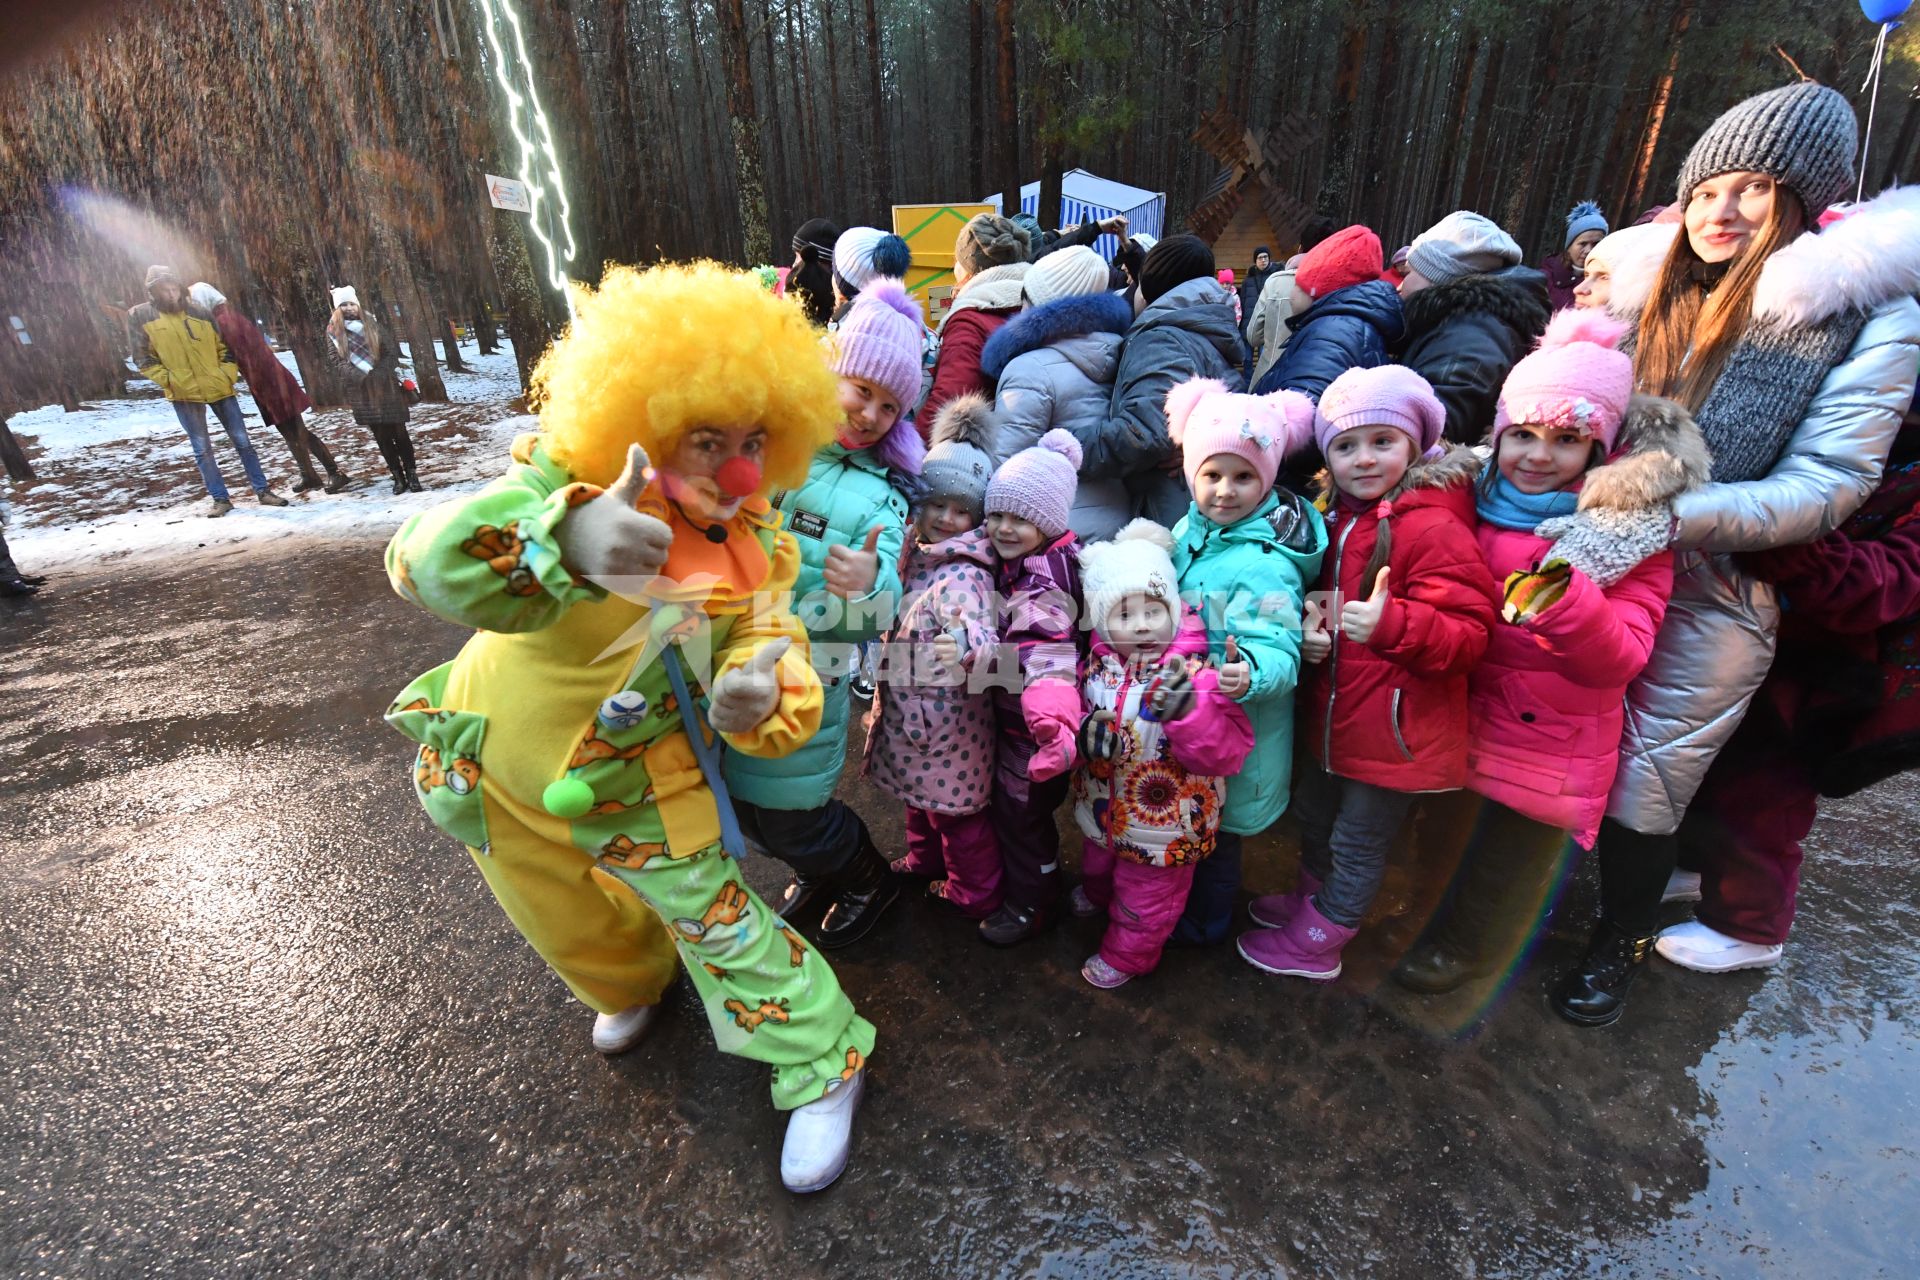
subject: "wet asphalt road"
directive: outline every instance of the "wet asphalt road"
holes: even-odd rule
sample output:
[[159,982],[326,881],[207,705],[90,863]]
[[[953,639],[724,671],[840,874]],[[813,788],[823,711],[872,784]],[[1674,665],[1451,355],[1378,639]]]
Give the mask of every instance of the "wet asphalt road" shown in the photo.
[[[1418,1001],[1382,980],[1411,915],[1365,933],[1341,982],[1324,989],[1259,975],[1227,950],[1172,953],[1158,974],[1111,994],[1092,991],[1076,974],[1096,932],[1079,921],[1012,953],[981,947],[967,926],[904,901],[869,941],[834,959],[843,982],[882,1035],[849,1174],[827,1194],[796,1200],[778,1187],[779,1129],[759,1066],[718,1056],[684,982],[656,1036],[624,1059],[602,1060],[586,1044],[590,1021],[499,914],[464,853],[430,827],[410,794],[410,747],[376,718],[391,694],[462,640],[387,592],[371,542],[296,553],[239,549],[195,563],[63,579],[41,600],[0,609],[0,1276],[460,1275],[595,1276],[1886,1275],[1920,1272],[1920,1066],[1915,845],[1920,786],[1904,780],[1834,807],[1813,839],[1801,923],[1778,971],[1712,978],[1654,963],[1618,1028],[1583,1033],[1550,1018],[1540,993],[1582,934],[1593,892],[1583,873],[1542,945],[1471,1035],[1469,1002]],[[1249,883],[1264,892],[1292,879],[1285,834],[1249,849]],[[856,784],[849,794],[896,849],[899,811]],[[748,872],[764,892],[781,879],[764,860]]]

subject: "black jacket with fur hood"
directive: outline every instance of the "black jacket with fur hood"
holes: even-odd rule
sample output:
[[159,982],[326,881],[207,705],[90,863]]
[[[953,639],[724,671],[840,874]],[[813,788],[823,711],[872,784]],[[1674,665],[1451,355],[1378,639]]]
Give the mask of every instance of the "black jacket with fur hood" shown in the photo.
[[1533,347],[1551,316],[1545,276],[1533,268],[1518,266],[1420,290],[1405,300],[1406,344],[1400,362],[1428,380],[1446,410],[1445,438],[1456,443],[1478,444],[1492,428],[1498,394],[1513,364]]

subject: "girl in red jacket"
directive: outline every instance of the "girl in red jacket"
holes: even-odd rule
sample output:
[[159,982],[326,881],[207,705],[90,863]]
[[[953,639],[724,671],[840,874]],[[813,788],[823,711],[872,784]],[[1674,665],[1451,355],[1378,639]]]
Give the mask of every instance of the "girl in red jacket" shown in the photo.
[[1515,365],[1501,391],[1492,435],[1493,459],[1477,486],[1478,542],[1493,580],[1506,584],[1506,603],[1483,660],[1470,676],[1467,788],[1486,798],[1454,882],[1453,905],[1393,973],[1401,986],[1437,994],[1501,969],[1522,952],[1556,879],[1570,837],[1582,848],[1592,848],[1618,763],[1625,688],[1645,667],[1672,588],[1672,554],[1666,549],[1672,496],[1705,478],[1709,463],[1704,442],[1686,412],[1670,401],[1634,396],[1632,360],[1615,346],[1627,327],[1599,311],[1566,310],[1550,323],[1538,350]]
[[1331,547],[1320,576],[1320,601],[1308,600],[1301,650],[1310,665],[1302,689],[1303,725],[1312,759],[1302,763],[1292,805],[1302,828],[1302,876],[1295,893],[1255,900],[1252,915],[1262,927],[1239,938],[1240,955],[1266,972],[1325,981],[1340,975],[1342,953],[1379,889],[1388,850],[1419,793],[1460,788],[1467,779],[1467,676],[1486,649],[1499,598],[1474,537],[1473,481],[1479,464],[1470,449],[1439,445],[1446,414],[1427,381],[1401,365],[1349,370],[1333,381],[1319,401],[1314,429],[1331,478],[1325,494]]

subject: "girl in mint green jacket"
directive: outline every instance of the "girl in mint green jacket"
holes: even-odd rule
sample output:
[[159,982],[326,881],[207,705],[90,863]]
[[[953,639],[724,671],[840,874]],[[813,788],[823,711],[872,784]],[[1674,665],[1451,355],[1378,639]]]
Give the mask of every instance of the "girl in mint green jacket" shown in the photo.
[[1174,531],[1173,561],[1184,602],[1200,612],[1220,671],[1220,690],[1237,701],[1252,721],[1255,745],[1238,774],[1229,778],[1215,852],[1199,866],[1174,942],[1191,945],[1224,942],[1240,881],[1241,837],[1261,833],[1285,811],[1290,791],[1295,690],[1300,668],[1300,615],[1307,586],[1317,578],[1328,541],[1324,521],[1310,503],[1273,483],[1285,455],[1312,437],[1313,403],[1291,390],[1264,396],[1235,395],[1215,379],[1193,379],[1176,386],[1167,397],[1169,436],[1182,447],[1184,472],[1195,501]]
[[865,935],[898,892],[888,867],[860,816],[833,794],[845,761],[849,716],[849,681],[861,644],[884,634],[896,616],[902,591],[899,573],[910,501],[924,455],[924,443],[904,411],[920,393],[923,322],[920,309],[897,280],[882,280],[864,290],[828,340],[845,420],[836,440],[816,454],[805,484],[777,495],[773,504],[800,548],[802,564],[794,590],[793,610],[808,630],[814,661],[826,691],[818,735],[799,750],[778,760],[728,753],[724,774],[747,839],[792,866],[794,874],[775,910],[796,927],[823,907],[815,937],[822,948],[843,946]]

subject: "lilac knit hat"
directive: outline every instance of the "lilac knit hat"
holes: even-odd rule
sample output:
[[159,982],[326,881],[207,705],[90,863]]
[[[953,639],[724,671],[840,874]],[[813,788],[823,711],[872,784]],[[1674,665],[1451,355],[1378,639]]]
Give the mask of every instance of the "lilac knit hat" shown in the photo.
[[1313,434],[1324,454],[1335,436],[1348,429],[1381,425],[1402,431],[1416,442],[1416,457],[1434,448],[1445,426],[1445,411],[1426,379],[1404,366],[1387,364],[1371,368],[1350,368],[1331,383],[1318,401]]
[[1591,437],[1611,454],[1633,389],[1632,359],[1617,349],[1617,343],[1629,326],[1598,309],[1569,309],[1559,312],[1549,324],[1537,350],[1513,365],[1499,396],[1492,436],[1495,445],[1505,430],[1516,423],[1537,424],[1564,430],[1571,429]]
[[1000,465],[987,486],[985,512],[1010,514],[1029,520],[1051,541],[1066,531],[1076,490],[1083,451],[1073,434],[1056,427],[1046,432],[1036,445],[1017,452]]
[[919,397],[924,333],[922,311],[898,280],[882,278],[861,292],[830,339],[834,373],[864,379],[883,387],[896,397],[903,415]]
[[1167,420],[1170,439],[1182,449],[1184,473],[1191,491],[1201,465],[1210,457],[1228,453],[1249,462],[1265,487],[1271,489],[1283,458],[1313,437],[1314,402],[1298,392],[1285,390],[1262,396],[1233,393],[1217,379],[1192,378],[1173,387],[1167,398]]

